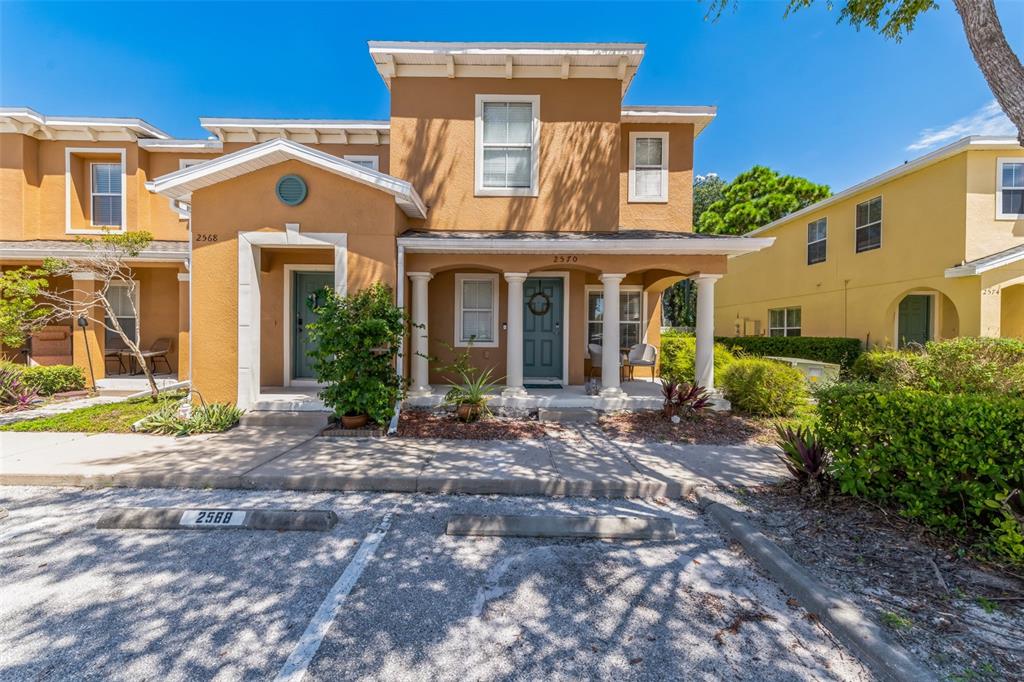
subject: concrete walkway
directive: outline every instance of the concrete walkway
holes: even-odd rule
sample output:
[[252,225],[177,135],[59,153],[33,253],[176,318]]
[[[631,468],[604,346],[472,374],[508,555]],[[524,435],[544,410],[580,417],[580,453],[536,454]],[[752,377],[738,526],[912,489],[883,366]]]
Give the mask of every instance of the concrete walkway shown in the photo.
[[624,443],[610,440],[597,428],[584,426],[567,438],[524,441],[476,441],[397,439],[332,439],[315,437],[309,430],[251,426],[222,434],[181,439],[143,435],[24,433],[0,432],[0,485],[45,485],[371,491],[606,497],[682,497],[696,486],[746,486],[766,483],[784,473],[770,447]]

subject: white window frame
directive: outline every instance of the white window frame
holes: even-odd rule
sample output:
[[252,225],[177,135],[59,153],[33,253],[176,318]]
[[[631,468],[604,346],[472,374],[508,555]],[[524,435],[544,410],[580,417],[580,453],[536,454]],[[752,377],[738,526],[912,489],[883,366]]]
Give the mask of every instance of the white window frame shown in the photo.
[[[475,196],[538,196],[539,184],[540,129],[540,95],[485,95],[477,94],[475,98]],[[483,129],[483,111],[485,103],[521,103],[528,102],[532,105],[531,181],[530,187],[516,188],[504,188],[484,187],[483,182],[484,154]]]
[[[134,285],[132,300],[136,315],[135,320],[135,328],[136,336],[135,341],[136,345],[141,345],[141,308],[140,304],[141,296],[141,286],[139,280],[132,280],[131,285]],[[113,280],[109,282],[109,287],[129,288],[129,282],[121,280]],[[110,332],[116,334],[112,329]]]
[[[454,347],[476,347],[493,348],[499,346],[499,282],[497,273],[457,273],[455,277],[455,324]],[[487,341],[481,340],[464,340],[462,330],[463,308],[463,283],[472,281],[487,281],[491,283],[492,289],[492,309],[491,340]]]
[[[640,343],[648,343],[648,296],[642,285],[619,285],[620,293],[633,292],[640,292],[641,296],[640,335]],[[584,325],[583,340],[585,357],[589,358],[589,332],[590,324],[600,322],[595,320],[591,320],[589,316],[590,309],[589,300],[591,293],[599,293],[603,295],[603,285],[592,285],[585,285],[584,306]],[[633,322],[623,321],[620,307],[620,341],[622,337],[621,325]]]
[[375,171],[379,171],[379,156],[375,155],[344,155],[342,159],[355,163],[371,162],[370,168]]
[[[637,131],[629,133],[628,201],[630,203],[668,203],[669,136],[669,132],[646,132]],[[635,191],[636,151],[636,144],[639,139],[652,138],[660,139],[662,146],[661,181],[662,193],[656,196],[638,196]]]
[[[65,152],[65,233],[89,235],[119,233],[127,232],[127,198],[128,190],[126,168],[126,149],[122,147],[116,148],[86,147],[66,147]],[[121,208],[121,224],[119,229],[108,228],[104,229],[92,226],[92,170],[90,161],[85,180],[88,184],[87,191],[89,198],[89,204],[86,217],[90,224],[88,228],[73,228],[71,210],[73,183],[71,171],[71,165],[72,155],[116,155],[120,158],[121,172],[122,201]],[[96,161],[96,163],[113,163],[113,161]]]
[[[771,333],[775,330],[782,330],[782,337],[790,336],[788,333],[789,330],[800,330],[798,336],[802,336],[802,306],[787,306],[782,308],[770,308],[768,312],[768,336],[776,336]],[[783,311],[783,327],[772,326],[772,312]],[[800,326],[790,325],[789,314],[791,310],[796,310],[800,311]]]
[[[826,262],[828,257],[828,222],[827,217],[822,217],[812,221],[807,224],[808,230],[813,225],[824,222],[825,232],[825,236],[821,238],[812,241],[808,233],[807,242],[806,257],[805,261],[807,265],[814,265]],[[819,243],[825,243],[825,256],[821,261],[810,262],[810,247]]]
[[1018,187],[1008,188],[1004,188],[1002,179],[1003,177],[1003,166],[1009,164],[1024,164],[1024,157],[997,157],[996,174],[996,220],[1017,220],[1024,219],[1024,213],[1004,213],[1002,209],[1002,194],[1005,189],[1023,189]]
[[[863,201],[857,203],[854,208],[854,246],[856,254],[865,253],[881,249],[884,242],[884,223],[885,201],[882,193]],[[881,212],[879,220],[875,222],[870,222],[863,225],[857,225],[857,209],[861,205],[868,204],[878,199],[881,203]],[[861,250],[857,248],[857,234],[860,229],[869,227],[877,223],[879,226],[879,242],[877,246]]]

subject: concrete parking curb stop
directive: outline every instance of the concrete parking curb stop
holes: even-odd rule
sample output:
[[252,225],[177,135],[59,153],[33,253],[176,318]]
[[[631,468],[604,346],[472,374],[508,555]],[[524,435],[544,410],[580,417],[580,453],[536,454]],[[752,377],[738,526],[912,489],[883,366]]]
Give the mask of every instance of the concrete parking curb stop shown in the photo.
[[603,539],[673,540],[677,537],[672,520],[662,517],[604,516],[538,515],[460,515],[451,516],[445,529],[448,535],[500,536],[553,538],[560,537]]
[[938,679],[900,646],[888,640],[883,630],[855,605],[835,591],[815,580],[782,549],[750,524],[742,514],[731,507],[714,499],[702,489],[698,489],[697,494],[702,510],[714,519],[729,536],[741,544],[749,555],[780,584],[783,590],[795,598],[804,609],[818,617],[828,630],[866,664],[881,678],[898,682],[932,682]]
[[[95,525],[99,529],[161,529],[166,530],[189,529],[216,530],[236,529],[247,530],[303,531],[329,531],[338,521],[336,513],[330,510],[283,510],[263,509],[241,510],[169,508],[122,508],[106,510]],[[233,520],[231,516],[224,520],[224,515],[241,515]],[[205,521],[202,515],[209,515],[210,519]]]

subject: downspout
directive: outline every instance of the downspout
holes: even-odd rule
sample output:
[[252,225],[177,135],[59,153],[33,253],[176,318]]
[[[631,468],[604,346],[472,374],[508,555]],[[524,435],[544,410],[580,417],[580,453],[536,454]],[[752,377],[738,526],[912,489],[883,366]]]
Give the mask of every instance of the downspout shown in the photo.
[[191,276],[191,262],[193,258],[193,249],[192,226],[191,206],[189,206],[188,226],[187,230],[189,239],[188,258],[185,264],[186,269],[189,273],[188,288],[188,304],[189,336],[188,340],[189,348],[189,365],[188,369],[189,391],[187,403],[191,407],[193,397],[192,381],[194,377],[193,374],[193,335],[194,331],[193,322],[193,298],[192,294],[193,290]]
[[[405,283],[405,246],[400,244],[397,247],[397,270],[396,293],[396,304],[398,308],[404,311],[405,307],[404,301]],[[404,377],[405,334],[403,333],[399,346],[399,352],[396,358],[396,370],[400,377]],[[400,398],[395,405],[394,414],[389,424],[387,435],[394,435],[397,431],[401,409],[402,401]]]

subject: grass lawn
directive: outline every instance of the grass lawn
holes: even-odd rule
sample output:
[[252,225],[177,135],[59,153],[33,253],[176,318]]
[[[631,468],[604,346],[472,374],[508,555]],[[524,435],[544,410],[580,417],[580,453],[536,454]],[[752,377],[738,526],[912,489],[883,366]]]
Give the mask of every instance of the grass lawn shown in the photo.
[[180,392],[162,394],[156,404],[149,397],[132,399],[115,403],[96,405],[53,416],[37,418],[0,426],[0,431],[39,432],[86,432],[127,433],[131,431],[132,424],[170,402],[177,402],[184,396]]

